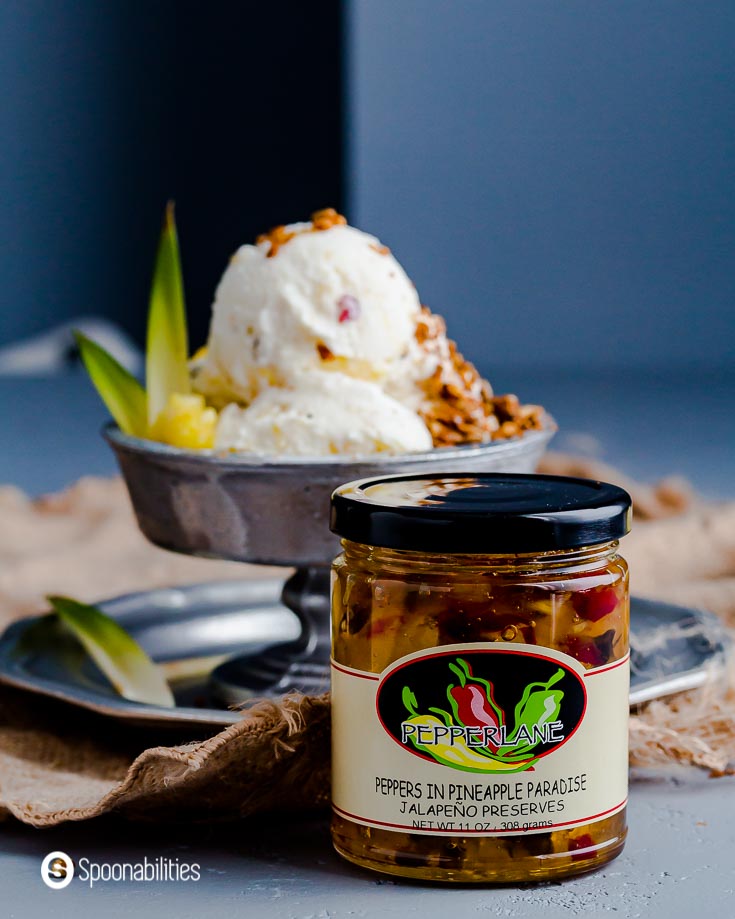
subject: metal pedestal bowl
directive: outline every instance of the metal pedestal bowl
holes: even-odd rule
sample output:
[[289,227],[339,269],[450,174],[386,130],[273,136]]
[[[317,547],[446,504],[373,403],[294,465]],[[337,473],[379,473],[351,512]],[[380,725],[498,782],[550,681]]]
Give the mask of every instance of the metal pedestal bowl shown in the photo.
[[366,477],[413,472],[473,474],[480,472],[533,472],[556,428],[552,418],[545,415],[542,430],[528,432],[521,438],[456,448],[440,448],[426,453],[351,460],[331,459],[310,460],[191,452],[123,434],[115,425],[108,425],[103,433],[115,453],[130,495],[140,530],[159,547],[191,555],[298,568],[285,585],[282,600],[302,621],[302,636],[295,642],[274,647],[270,653],[228,663],[215,676],[215,688],[227,702],[235,702],[237,685],[263,692],[281,693],[293,689],[312,691],[327,685],[329,656],[329,566],[339,550],[338,540],[329,530],[329,500],[333,489],[346,482]]

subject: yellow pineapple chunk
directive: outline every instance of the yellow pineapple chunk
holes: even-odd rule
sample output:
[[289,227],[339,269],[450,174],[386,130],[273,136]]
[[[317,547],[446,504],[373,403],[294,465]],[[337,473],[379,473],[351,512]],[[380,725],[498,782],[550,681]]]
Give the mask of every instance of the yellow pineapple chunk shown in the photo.
[[150,437],[155,440],[185,449],[213,449],[217,420],[217,410],[207,406],[203,396],[196,394],[171,393],[165,407],[151,427]]

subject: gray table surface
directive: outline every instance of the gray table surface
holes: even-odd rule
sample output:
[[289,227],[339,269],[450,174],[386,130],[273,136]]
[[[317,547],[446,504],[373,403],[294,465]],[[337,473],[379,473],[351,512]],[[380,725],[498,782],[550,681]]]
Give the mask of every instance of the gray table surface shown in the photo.
[[[249,822],[226,828],[153,827],[106,820],[39,831],[9,821],[0,828],[0,916],[27,919],[43,916],[112,919],[133,914],[143,919],[165,915],[196,919],[235,915],[268,919],[338,919],[344,917],[421,916],[429,919],[472,916],[533,917],[608,913],[615,916],[681,919],[705,912],[710,919],[735,918],[735,779],[712,780],[692,771],[634,776],[631,789],[629,841],[622,856],[598,873],[567,882],[538,886],[454,889],[398,882],[352,868],[331,852],[326,818]],[[517,389],[525,399],[543,401],[561,424],[558,448],[587,451],[617,465],[629,474],[651,480],[668,473],[686,474],[701,492],[713,498],[735,496],[733,471],[735,378],[691,378],[674,374],[631,377],[624,372],[592,378],[563,374],[510,377],[496,382],[499,389]],[[105,416],[80,373],[49,380],[0,380],[3,444],[0,454],[0,482],[11,482],[34,494],[60,488],[82,474],[112,474],[113,461],[96,434]],[[165,856],[201,865],[201,881],[186,883],[107,882],[90,887],[77,879],[63,891],[49,891],[39,878],[42,856],[56,849],[97,862],[133,862]]]

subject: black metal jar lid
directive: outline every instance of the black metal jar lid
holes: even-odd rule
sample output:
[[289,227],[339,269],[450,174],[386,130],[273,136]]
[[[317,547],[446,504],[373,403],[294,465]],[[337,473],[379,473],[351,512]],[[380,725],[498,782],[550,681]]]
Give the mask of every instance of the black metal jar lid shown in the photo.
[[630,530],[631,500],[627,492],[616,486],[598,481],[558,476],[509,474],[428,475],[424,473],[371,478],[347,483],[333,492],[330,525],[332,532],[351,541],[384,548],[442,553],[482,554],[529,553],[571,549],[618,540]]

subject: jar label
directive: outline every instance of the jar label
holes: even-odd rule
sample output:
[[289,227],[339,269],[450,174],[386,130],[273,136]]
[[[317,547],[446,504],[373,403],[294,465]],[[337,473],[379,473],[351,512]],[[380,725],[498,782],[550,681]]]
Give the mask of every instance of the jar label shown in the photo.
[[433,835],[513,835],[565,829],[610,817],[625,806],[627,798],[629,657],[587,671],[575,658],[549,648],[518,644],[481,643],[448,645],[404,656],[379,674],[357,670],[332,662],[333,809],[347,819],[372,827]]

